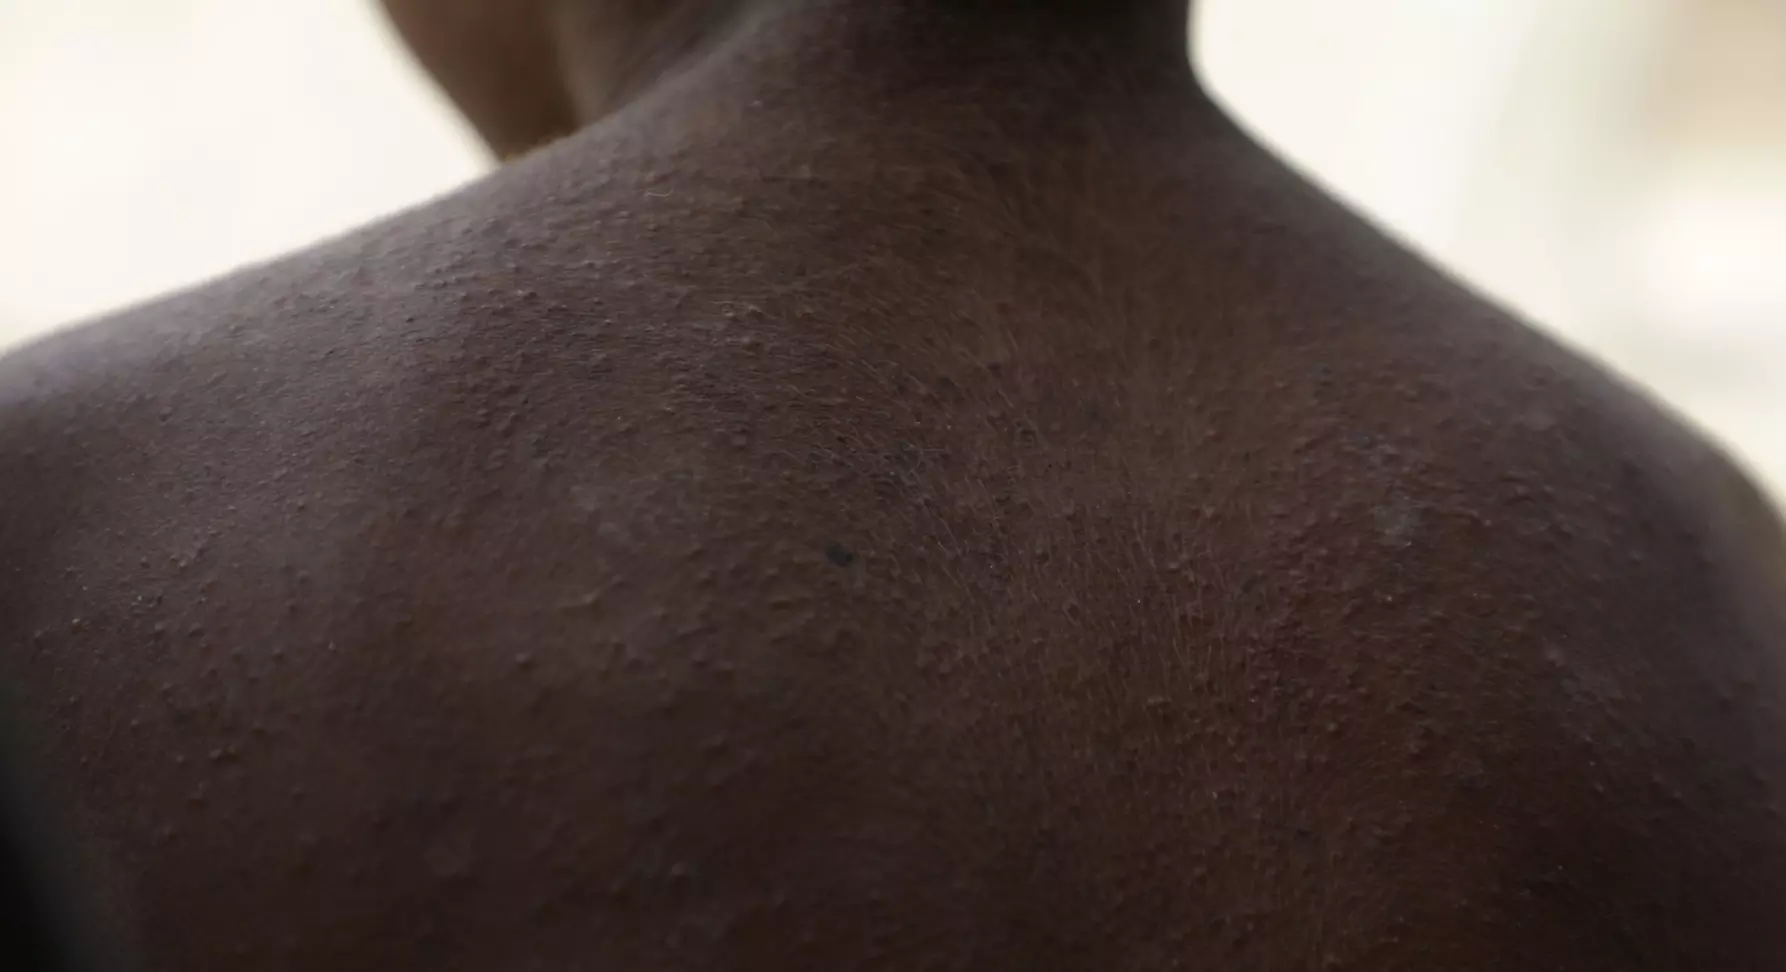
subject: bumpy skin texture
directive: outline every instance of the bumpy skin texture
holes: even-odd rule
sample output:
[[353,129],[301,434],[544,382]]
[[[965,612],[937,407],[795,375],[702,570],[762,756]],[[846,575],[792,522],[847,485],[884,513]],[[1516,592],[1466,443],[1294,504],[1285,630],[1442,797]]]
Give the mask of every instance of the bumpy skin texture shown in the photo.
[[38,343],[0,366],[0,664],[104,925],[150,969],[1778,969],[1786,965],[1779,525],[1739,474],[1644,400],[1426,268],[1304,185],[1221,120],[1174,59],[1140,59],[1046,18],[996,29],[964,13],[929,22],[892,3],[884,16],[765,19],[660,93],[455,195],[308,252]]

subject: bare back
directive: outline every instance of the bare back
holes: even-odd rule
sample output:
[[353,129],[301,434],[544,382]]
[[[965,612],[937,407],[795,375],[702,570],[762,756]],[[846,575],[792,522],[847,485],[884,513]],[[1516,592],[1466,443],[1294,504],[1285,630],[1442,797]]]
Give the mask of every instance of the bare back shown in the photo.
[[[1740,476],[1648,404],[1405,255],[1305,186],[1152,65],[1116,69],[1080,37],[967,34],[901,48],[892,16],[824,48],[739,45],[650,99],[461,193],[297,256],[54,338],[0,363],[0,660],[106,926],[151,968],[957,968],[1762,969],[1786,963],[1780,528]],[[806,58],[802,85],[777,81],[775,57]]]

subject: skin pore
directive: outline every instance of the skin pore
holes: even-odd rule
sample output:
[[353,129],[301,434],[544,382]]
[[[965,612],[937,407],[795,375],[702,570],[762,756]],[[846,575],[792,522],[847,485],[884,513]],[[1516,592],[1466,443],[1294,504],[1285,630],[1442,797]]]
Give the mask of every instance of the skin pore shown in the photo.
[[1243,137],[1195,85],[1177,4],[999,0],[789,0],[739,4],[388,0],[398,29],[507,164],[475,186],[301,253],[58,335],[0,361],[0,678],[93,925],[144,969],[1771,969],[1786,963],[1785,729],[1780,524],[1738,472],[1656,407],[1390,244]]

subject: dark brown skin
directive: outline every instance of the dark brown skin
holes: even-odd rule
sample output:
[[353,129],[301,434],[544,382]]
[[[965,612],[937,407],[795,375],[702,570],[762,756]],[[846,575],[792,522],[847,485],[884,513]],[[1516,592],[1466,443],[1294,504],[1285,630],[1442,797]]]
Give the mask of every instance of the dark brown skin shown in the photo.
[[[588,52],[626,48],[619,38],[560,37],[559,88],[480,97],[476,57],[422,53],[506,151],[553,137],[553,97],[600,118],[467,190],[310,251],[52,338],[0,363],[0,666],[104,927],[148,969],[984,969],[1737,970],[1786,968],[1786,680],[1781,527],[1740,474],[1651,404],[1402,252],[1289,173],[1220,116],[1185,67],[1173,4],[832,1],[701,12],[698,39],[632,5],[650,44],[621,70]],[[604,21],[599,4],[580,19],[542,5],[553,32]],[[391,4],[412,38],[418,3]]]

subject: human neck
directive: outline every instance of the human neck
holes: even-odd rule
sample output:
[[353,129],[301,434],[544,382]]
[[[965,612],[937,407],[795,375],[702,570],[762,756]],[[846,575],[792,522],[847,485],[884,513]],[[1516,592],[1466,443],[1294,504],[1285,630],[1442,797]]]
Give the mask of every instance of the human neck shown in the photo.
[[1154,75],[1189,82],[1186,60],[1187,0],[553,0],[550,16],[564,77],[580,124],[589,124],[615,112],[669,78],[702,62],[722,46],[755,45],[763,56],[777,56],[791,70],[817,63],[863,71],[913,69],[933,72],[951,57],[985,63],[1031,60],[1040,71],[1072,71],[1075,66],[1120,64],[1132,76]]

